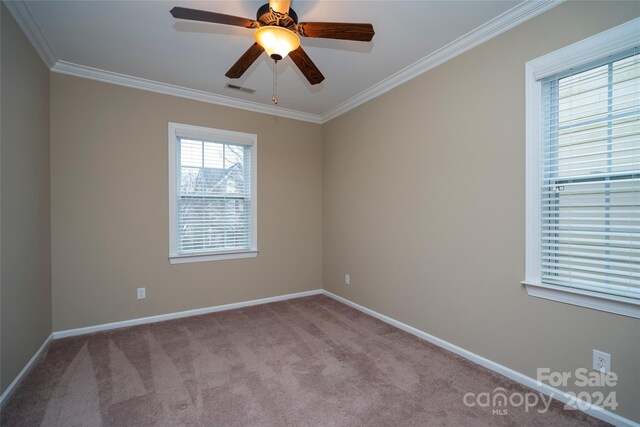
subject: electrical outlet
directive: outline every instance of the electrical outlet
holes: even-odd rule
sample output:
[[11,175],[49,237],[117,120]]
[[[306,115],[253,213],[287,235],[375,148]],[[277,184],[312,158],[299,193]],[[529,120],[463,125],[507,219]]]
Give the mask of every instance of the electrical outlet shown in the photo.
[[137,299],[145,299],[146,297],[146,288],[142,287],[143,288],[137,288]]
[[349,274],[345,274],[345,285],[350,285],[350,276]]
[[593,349],[593,369],[600,372],[605,373],[609,373],[611,370],[611,355],[607,353],[602,352],[595,349]]

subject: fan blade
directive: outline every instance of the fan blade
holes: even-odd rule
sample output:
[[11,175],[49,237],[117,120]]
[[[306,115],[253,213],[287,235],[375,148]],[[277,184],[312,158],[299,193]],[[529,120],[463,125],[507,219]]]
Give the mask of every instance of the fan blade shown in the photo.
[[375,33],[372,24],[364,23],[338,23],[316,22],[308,22],[298,24],[298,30],[299,34],[306,37],[338,39],[360,41],[371,41]]
[[323,81],[325,78],[313,62],[302,48],[303,47],[299,47],[295,50],[290,52],[289,55],[294,63],[300,70],[307,79],[311,85],[317,84]]
[[225,75],[230,78],[237,78],[241,77],[244,73],[255,61],[261,54],[265,49],[257,43],[254,43],[238,60],[227,72]]
[[170,12],[173,17],[179,19],[183,19],[197,21],[214,23],[230,25],[248,28],[258,28],[259,24],[255,21],[245,18],[207,11],[178,7],[173,7]]
[[290,6],[290,0],[269,0],[270,8],[277,12],[282,14],[287,13],[289,12]]

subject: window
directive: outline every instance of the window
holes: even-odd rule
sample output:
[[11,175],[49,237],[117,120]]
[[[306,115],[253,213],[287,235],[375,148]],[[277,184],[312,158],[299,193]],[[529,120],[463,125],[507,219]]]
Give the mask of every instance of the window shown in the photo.
[[254,257],[257,253],[256,230],[256,135],[173,123],[169,123],[169,139],[170,263],[195,262],[222,259]]
[[640,19],[635,20],[528,63],[527,68],[527,256],[525,285],[531,295],[640,318],[640,50],[637,37]]

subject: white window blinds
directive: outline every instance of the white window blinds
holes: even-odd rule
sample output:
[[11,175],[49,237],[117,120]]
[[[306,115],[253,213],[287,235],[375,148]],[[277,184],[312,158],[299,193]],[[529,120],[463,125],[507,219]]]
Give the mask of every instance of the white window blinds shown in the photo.
[[635,48],[604,60],[546,78],[542,82],[542,135],[541,160],[541,278],[543,283],[631,298],[640,299],[640,52]]
[[247,250],[252,248],[251,235],[252,226],[251,203],[252,194],[251,187],[251,147],[243,144],[234,144],[182,137],[177,137],[176,200],[177,228],[177,255],[183,255]]

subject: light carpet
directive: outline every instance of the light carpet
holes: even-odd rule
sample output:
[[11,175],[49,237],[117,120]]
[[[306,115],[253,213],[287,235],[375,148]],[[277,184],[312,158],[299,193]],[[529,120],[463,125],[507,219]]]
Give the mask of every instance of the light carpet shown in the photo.
[[[517,425],[538,426],[607,425],[580,412],[564,410],[561,403],[554,401],[547,412],[541,414],[543,403],[526,411],[524,406],[499,408],[468,406],[462,401],[466,393],[492,393],[501,386],[506,396],[534,391],[325,296],[304,298],[58,340],[52,343],[43,357],[20,385],[1,413],[1,426],[144,426],[148,425],[239,426],[471,426]],[[507,410],[501,415],[494,413],[493,409]]]

